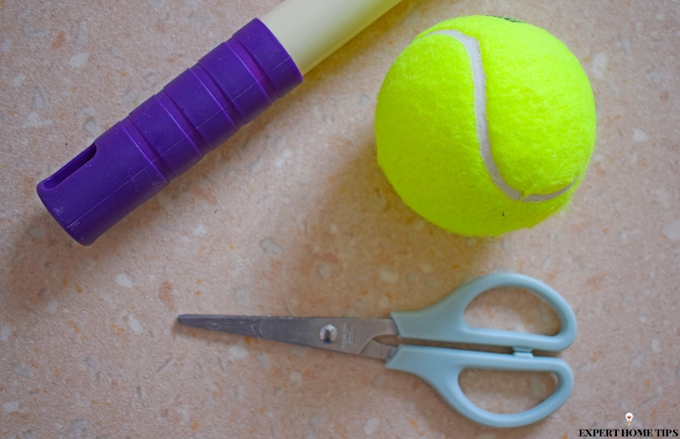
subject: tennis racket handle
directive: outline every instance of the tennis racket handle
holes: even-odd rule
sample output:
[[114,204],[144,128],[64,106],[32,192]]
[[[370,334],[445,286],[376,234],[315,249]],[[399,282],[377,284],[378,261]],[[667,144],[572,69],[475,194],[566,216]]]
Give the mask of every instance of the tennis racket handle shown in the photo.
[[196,163],[207,153],[228,139],[242,126],[252,120],[273,102],[302,82],[301,74],[292,58],[270,30],[256,18],[234,34],[232,38],[216,47],[196,64],[167,84],[161,92],[151,97],[99,137],[86,149],[51,176],[37,184],[37,192],[49,212],[73,239],[84,245],[92,244],[98,237]]

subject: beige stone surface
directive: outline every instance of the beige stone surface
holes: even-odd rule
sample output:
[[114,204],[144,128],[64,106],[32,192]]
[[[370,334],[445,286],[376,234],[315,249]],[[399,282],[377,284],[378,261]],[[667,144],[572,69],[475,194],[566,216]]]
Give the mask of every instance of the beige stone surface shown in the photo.
[[[78,246],[59,228],[40,203],[34,186],[91,143],[95,138],[241,26],[275,7],[277,0],[91,0],[0,0],[0,433],[1,438],[153,438],[180,437],[377,438],[573,438],[581,428],[625,428],[624,413],[634,413],[633,428],[680,428],[680,283],[679,78],[680,3],[675,1],[535,0],[405,0],[310,73],[303,84],[91,246]],[[376,166],[372,125],[377,93],[390,63],[419,31],[452,16],[482,13],[516,17],[546,28],[563,40],[583,63],[596,92],[599,119],[597,151],[570,209],[529,230],[521,230],[493,240],[467,239],[438,230],[405,207]],[[478,425],[455,413],[424,380],[385,369],[380,361],[305,349],[272,342],[182,328],[174,323],[178,313],[268,314],[385,317],[392,310],[418,309],[436,302],[465,281],[500,269],[525,273],[547,282],[563,295],[576,312],[580,329],[575,343],[560,355],[575,371],[575,388],[566,404],[546,420],[520,429],[499,430]],[[470,371],[460,380],[473,401],[494,411],[511,411],[532,406],[551,391],[551,380],[541,375]],[[524,292],[494,291],[474,302],[467,314],[475,324],[522,330],[555,331],[556,316]]]

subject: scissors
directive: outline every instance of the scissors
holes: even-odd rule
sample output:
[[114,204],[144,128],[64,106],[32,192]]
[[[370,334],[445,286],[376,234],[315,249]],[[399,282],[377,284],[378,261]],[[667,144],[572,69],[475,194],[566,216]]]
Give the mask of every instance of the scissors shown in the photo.
[[[177,319],[179,324],[205,329],[283,342],[386,360],[386,368],[413,373],[429,383],[452,408],[473,421],[493,427],[519,427],[541,420],[554,412],[566,401],[573,387],[573,374],[567,363],[558,358],[533,355],[532,350],[559,351],[571,345],[576,335],[576,318],[568,304],[555,290],[534,278],[514,273],[495,273],[472,280],[458,288],[438,303],[422,310],[405,312],[391,312],[391,318],[384,319],[207,315],[180,315]],[[513,287],[526,289],[536,294],[553,307],[561,321],[561,328],[558,334],[551,336],[472,327],[465,323],[464,310],[473,299],[484,292],[499,287]],[[459,382],[459,374],[467,368],[518,371],[549,372],[557,376],[556,390],[540,404],[524,412],[509,414],[492,413],[473,404],[462,391]],[[513,354],[508,354],[405,344],[394,346],[378,342],[374,337],[392,335],[409,339],[508,347],[513,348]]]

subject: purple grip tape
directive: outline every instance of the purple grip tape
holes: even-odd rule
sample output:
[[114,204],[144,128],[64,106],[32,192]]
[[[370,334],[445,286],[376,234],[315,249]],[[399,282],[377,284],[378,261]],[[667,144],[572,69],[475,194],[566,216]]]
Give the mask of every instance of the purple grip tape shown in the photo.
[[273,102],[302,82],[302,77],[293,60],[276,38],[262,22],[255,19],[234,34],[230,40],[221,44],[201,59],[198,63],[175,78],[160,92],[133,110],[127,118],[111,127],[90,146],[54,174],[37,185],[37,192],[47,209],[62,227],[80,244],[89,245],[115,224],[236,132],[241,126],[251,121]]

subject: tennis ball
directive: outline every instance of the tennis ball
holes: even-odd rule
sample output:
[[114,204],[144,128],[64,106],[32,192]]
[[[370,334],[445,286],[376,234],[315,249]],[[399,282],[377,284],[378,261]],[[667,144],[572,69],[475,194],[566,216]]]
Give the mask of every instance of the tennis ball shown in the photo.
[[416,212],[433,223],[449,231],[468,236],[496,236],[515,229],[534,226],[567,204],[584,175],[595,145],[596,121],[594,98],[588,78],[577,59],[563,43],[543,29],[516,20],[490,16],[468,16],[445,21],[418,35],[396,60],[389,71],[379,93],[375,121],[378,163],[403,201]]

